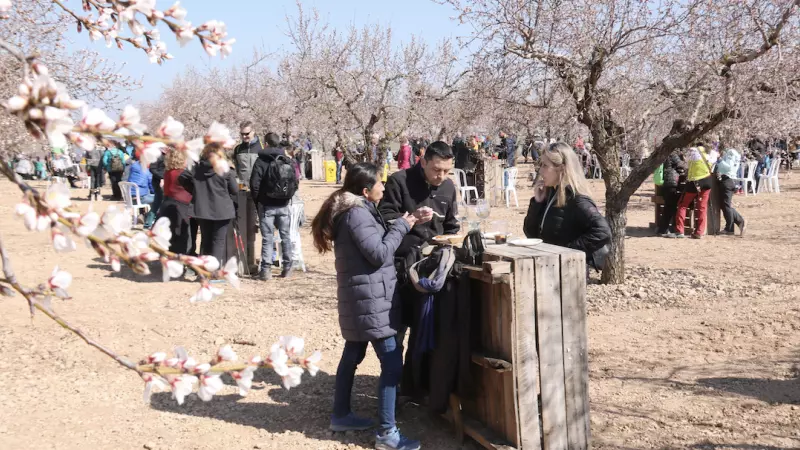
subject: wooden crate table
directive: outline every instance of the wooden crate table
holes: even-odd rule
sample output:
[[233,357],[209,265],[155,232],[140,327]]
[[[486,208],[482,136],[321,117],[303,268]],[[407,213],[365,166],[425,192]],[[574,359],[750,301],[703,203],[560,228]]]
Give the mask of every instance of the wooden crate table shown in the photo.
[[475,389],[469,398],[451,397],[451,410],[446,417],[455,423],[457,433],[466,433],[486,448],[528,450],[587,449],[589,445],[588,363],[586,326],[585,283],[585,253],[565,248],[542,244],[531,248],[497,245],[487,246],[483,267],[470,267],[472,282],[472,332],[480,346],[472,355],[472,373]]

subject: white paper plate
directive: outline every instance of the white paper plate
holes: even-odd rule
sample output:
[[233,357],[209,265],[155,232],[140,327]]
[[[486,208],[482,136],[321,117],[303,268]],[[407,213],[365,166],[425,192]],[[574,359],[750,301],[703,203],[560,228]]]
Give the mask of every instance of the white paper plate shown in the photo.
[[543,243],[542,239],[535,238],[533,239],[519,239],[513,240],[508,242],[509,245],[518,246],[529,247],[537,245]]

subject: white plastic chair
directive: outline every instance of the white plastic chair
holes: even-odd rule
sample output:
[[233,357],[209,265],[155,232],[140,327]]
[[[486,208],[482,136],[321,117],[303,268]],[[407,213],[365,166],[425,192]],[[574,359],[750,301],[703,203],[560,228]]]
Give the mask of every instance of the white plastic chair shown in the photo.
[[761,192],[762,186],[766,184],[766,188],[768,192],[780,193],[778,175],[781,159],[776,157],[771,163],[769,168],[767,174],[760,176],[758,187],[756,191]]
[[626,153],[622,155],[622,161],[620,169],[620,173],[621,177],[626,178],[630,175],[632,168],[631,170],[630,163],[630,155]]
[[478,198],[478,192],[476,186],[469,186],[467,180],[466,173],[461,169],[453,169],[455,177],[455,181],[458,189],[461,195],[462,201],[467,204],[470,204],[469,199],[469,193],[473,193],[476,202]]
[[[300,219],[304,211],[304,202],[293,202],[289,205],[290,213],[290,239],[292,243],[292,252],[293,254],[291,259],[293,263],[296,261],[300,263],[301,268],[305,273],[307,270],[302,251],[302,245],[300,233]],[[276,255],[281,269],[283,263],[281,241],[279,234],[274,240],[276,247]]]
[[[121,181],[119,184],[125,205],[125,208],[130,210],[132,215],[132,224],[135,225],[138,223],[138,217],[140,209],[144,210],[145,215],[150,209],[150,205],[141,203],[140,191],[138,185],[134,183]],[[132,193],[132,189],[135,189],[135,203],[134,201],[134,197]]]
[[56,176],[52,176],[49,181],[50,181],[50,185],[58,183],[64,184],[68,184],[68,180],[64,177]]
[[592,154],[592,163],[594,167],[592,177],[598,179],[602,178],[602,171],[596,154]]
[[505,199],[506,207],[510,207],[510,195],[513,193],[515,203],[515,207],[519,207],[516,189],[516,182],[518,174],[518,169],[515,167],[503,169],[503,186],[496,188]]
[[746,164],[745,170],[742,178],[732,178],[736,181],[742,183],[743,189],[746,197],[749,189],[752,189],[753,194],[756,195],[756,182],[754,176],[757,164],[757,161],[748,161]]

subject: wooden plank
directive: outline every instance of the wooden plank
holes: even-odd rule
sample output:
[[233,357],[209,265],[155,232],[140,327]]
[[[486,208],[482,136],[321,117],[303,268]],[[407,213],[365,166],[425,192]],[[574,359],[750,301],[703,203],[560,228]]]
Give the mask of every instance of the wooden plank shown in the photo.
[[483,270],[491,274],[506,274],[511,273],[511,261],[483,261]]
[[499,357],[509,361],[513,360],[513,353],[512,349],[513,341],[513,292],[511,284],[497,284],[498,292],[499,309],[501,318],[500,322],[501,340],[500,339]]
[[514,370],[514,394],[517,411],[518,445],[522,450],[541,450],[541,440],[537,391],[539,372],[539,365],[536,344],[535,282],[534,262],[530,259],[520,259],[514,261],[513,285],[514,289],[514,318],[513,351],[512,362]]
[[512,366],[510,362],[500,359],[488,357],[484,355],[477,353],[473,353],[471,357],[471,361],[475,364],[487,369],[493,370],[497,372],[502,373],[512,371]]
[[567,448],[567,429],[564,376],[562,327],[561,318],[560,263],[557,254],[534,258],[536,299],[537,339],[539,351],[539,359],[542,407],[543,444],[544,450],[561,450]]
[[568,448],[578,450],[588,449],[590,440],[589,400],[588,393],[588,349],[587,345],[586,298],[585,255],[580,253],[561,255],[561,303],[563,331],[563,354]]
[[[518,450],[518,448],[511,445],[478,421],[467,415],[463,415],[464,432],[484,448],[491,450]],[[453,421],[450,411],[442,417],[451,422]]]
[[519,445],[517,433],[517,414],[515,406],[514,383],[514,377],[512,372],[507,372],[502,374],[502,385],[505,429],[504,436],[511,444],[517,446]]
[[452,413],[454,428],[455,426],[456,439],[459,444],[463,444],[464,438],[464,429],[463,418],[459,398],[455,394],[451,394],[449,401]]

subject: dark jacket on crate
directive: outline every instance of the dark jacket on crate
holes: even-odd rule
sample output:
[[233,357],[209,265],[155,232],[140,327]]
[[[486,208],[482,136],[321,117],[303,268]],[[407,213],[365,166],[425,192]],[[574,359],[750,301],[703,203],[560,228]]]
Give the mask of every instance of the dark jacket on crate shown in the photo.
[[238,187],[233,171],[229,171],[223,176],[217,175],[209,161],[202,158],[194,167],[192,172],[185,171],[178,177],[181,184],[192,196],[192,217],[196,219],[211,220],[215,221],[233,219],[236,215],[234,201],[238,192]]
[[[532,198],[524,222],[523,231],[528,238],[540,238],[546,243],[583,251],[586,253],[586,260],[590,265],[594,253],[610,243],[611,235],[609,226],[605,218],[600,212],[591,198],[584,195],[575,195],[571,188],[567,187],[567,201],[563,207],[556,207],[555,188],[548,188],[546,200],[541,203]],[[552,202],[550,208],[547,206]]]
[[268,147],[258,152],[258,158],[253,166],[249,181],[250,185],[251,195],[255,202],[263,206],[272,207],[283,207],[288,205],[291,199],[277,199],[266,196],[262,185],[265,174],[272,158],[279,156],[286,156],[285,152],[282,148],[272,147]]
[[420,162],[409,169],[394,173],[388,178],[384,195],[379,207],[381,213],[387,221],[395,220],[407,212],[412,213],[421,207],[427,206],[442,215],[444,219],[434,216],[433,220],[423,224],[418,224],[405,237],[397,252],[399,257],[405,255],[414,247],[418,246],[438,235],[459,233],[460,225],[456,217],[457,195],[454,183],[449,179],[437,187],[429,185],[426,180]]
[[400,322],[399,298],[395,297],[396,273],[393,262],[393,256],[403,237],[410,230],[405,220],[396,221],[392,226],[387,226],[374,204],[359,196],[346,192],[341,194],[335,205],[331,227],[334,243],[335,265],[337,276],[337,293],[339,322],[343,338],[348,341],[365,342],[396,335]]

